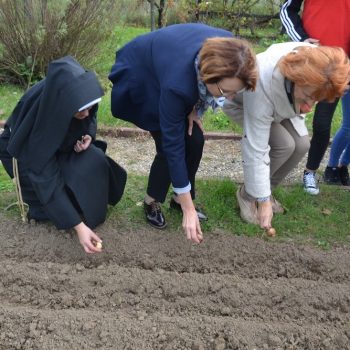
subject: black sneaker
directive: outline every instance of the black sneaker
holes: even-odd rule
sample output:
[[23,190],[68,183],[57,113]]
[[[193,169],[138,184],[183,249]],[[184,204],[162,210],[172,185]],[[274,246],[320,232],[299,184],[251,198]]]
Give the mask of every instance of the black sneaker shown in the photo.
[[[201,221],[207,221],[208,219],[207,217],[199,208],[195,207],[195,209],[197,213],[198,219]],[[171,198],[170,203],[170,208],[175,209],[182,212],[182,209],[180,204],[176,202],[173,198]]]
[[145,201],[144,204],[144,210],[146,215],[146,219],[149,224],[153,227],[159,229],[164,229],[167,225],[165,221],[164,215],[163,215],[161,210],[160,203],[155,201],[154,201],[149,204],[148,205]]
[[324,182],[328,184],[333,185],[341,184],[340,176],[338,167],[331,167],[327,166],[324,173]]
[[342,184],[342,185],[346,186],[350,186],[350,182],[349,175],[348,167],[344,165],[339,168],[339,174],[340,180]]

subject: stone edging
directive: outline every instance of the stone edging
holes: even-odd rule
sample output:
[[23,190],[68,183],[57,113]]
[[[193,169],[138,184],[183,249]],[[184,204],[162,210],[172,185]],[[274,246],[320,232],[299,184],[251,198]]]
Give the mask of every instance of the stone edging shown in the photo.
[[[150,135],[148,131],[135,127],[136,128],[126,127],[117,127],[119,128],[111,127],[106,127],[104,126],[98,129],[98,134],[102,136],[119,137],[138,137],[142,136],[145,137],[149,137]],[[210,139],[215,140],[225,139],[237,141],[241,140],[241,135],[226,132],[205,132],[204,136],[206,140]],[[5,124],[5,120],[0,120],[0,128],[3,128]],[[332,142],[332,138],[330,138],[329,144],[330,146]]]
[[[98,129],[98,134],[102,136],[119,137],[149,137],[150,135],[148,131],[138,128],[120,127],[116,128],[110,127],[105,127],[105,126]],[[211,139],[215,140],[222,139],[228,139],[237,141],[241,139],[241,136],[236,134],[231,133],[209,132],[205,132],[204,136],[206,140]]]

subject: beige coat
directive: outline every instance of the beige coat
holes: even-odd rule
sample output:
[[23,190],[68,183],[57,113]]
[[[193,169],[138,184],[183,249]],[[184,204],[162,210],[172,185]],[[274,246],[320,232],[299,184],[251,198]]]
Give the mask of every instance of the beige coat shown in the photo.
[[281,57],[292,51],[296,47],[311,44],[295,42],[289,42],[287,43],[275,44],[271,46],[264,52],[257,55],[257,59],[259,72],[259,79],[256,88],[254,92],[247,91],[235,97],[233,101],[226,100],[223,110],[228,115],[236,122],[243,126],[243,135],[241,143],[245,186],[247,193],[256,198],[269,196],[271,194],[270,181],[270,163],[269,150],[270,152],[269,140],[271,124],[273,122],[279,123],[285,119],[290,119],[295,129],[300,136],[304,136],[308,134],[304,119],[304,115],[297,115],[288,99],[284,84],[284,78],[278,69],[277,64]]

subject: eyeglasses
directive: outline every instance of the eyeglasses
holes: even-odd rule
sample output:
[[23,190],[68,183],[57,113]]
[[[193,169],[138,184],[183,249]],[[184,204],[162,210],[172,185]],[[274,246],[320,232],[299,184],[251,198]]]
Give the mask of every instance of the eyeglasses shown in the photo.
[[224,92],[221,87],[220,88],[219,82],[216,82],[217,89],[218,89],[221,95],[222,96],[224,97],[233,96],[237,94],[243,93],[246,89],[245,87],[237,91]]
[[219,84],[217,81],[216,84],[217,88],[222,96],[226,95],[225,94],[224,92],[219,85]]

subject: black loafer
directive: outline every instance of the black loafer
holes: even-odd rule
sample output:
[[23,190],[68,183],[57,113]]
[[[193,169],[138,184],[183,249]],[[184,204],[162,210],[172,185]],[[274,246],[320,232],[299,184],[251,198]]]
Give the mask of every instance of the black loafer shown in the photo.
[[[173,198],[171,198],[170,203],[170,208],[175,209],[181,212],[182,214],[182,209],[180,204],[176,202]],[[195,209],[197,213],[198,219],[201,221],[207,221],[208,219],[207,217],[199,208],[195,207]]]
[[154,201],[149,204],[148,205],[145,201],[144,204],[144,210],[146,215],[146,219],[149,224],[153,227],[159,229],[164,229],[167,225],[165,221],[164,215],[162,213],[161,208],[159,203],[155,201]]

